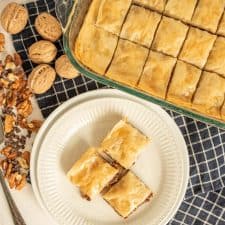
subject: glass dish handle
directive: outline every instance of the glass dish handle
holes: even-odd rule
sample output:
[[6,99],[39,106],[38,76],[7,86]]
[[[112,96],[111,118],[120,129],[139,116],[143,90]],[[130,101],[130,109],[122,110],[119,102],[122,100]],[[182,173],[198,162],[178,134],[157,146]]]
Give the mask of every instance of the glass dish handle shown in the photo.
[[74,3],[77,0],[55,0],[56,8],[56,14],[61,23],[64,33],[65,31],[66,30],[69,19],[70,14],[72,10]]

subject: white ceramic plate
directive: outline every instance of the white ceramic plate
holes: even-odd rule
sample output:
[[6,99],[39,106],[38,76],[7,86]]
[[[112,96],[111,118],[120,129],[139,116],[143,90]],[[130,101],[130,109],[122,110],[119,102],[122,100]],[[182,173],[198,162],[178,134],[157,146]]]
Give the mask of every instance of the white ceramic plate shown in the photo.
[[[36,139],[32,155],[32,164],[31,176],[36,195],[41,203],[60,224],[126,224],[164,224],[174,215],[184,195],[186,188],[189,168],[186,148],[183,140],[177,128],[174,129],[174,124],[164,112],[157,107],[157,112],[138,103],[126,100],[124,96],[124,99],[100,99],[88,101],[75,107],[68,107],[72,105],[72,100],[60,108],[47,120]],[[73,163],[85,149],[89,145],[97,145],[106,133],[122,116],[127,116],[132,123],[153,139],[152,143],[143,153],[132,170],[136,173],[152,188],[156,195],[151,204],[147,204],[139,209],[128,220],[123,221],[100,197],[91,202],[87,202],[80,198],[79,192],[65,179],[65,173]],[[36,168],[34,157],[38,160],[37,177],[35,172]],[[36,151],[38,146],[41,151]],[[103,93],[108,91],[97,91]]]

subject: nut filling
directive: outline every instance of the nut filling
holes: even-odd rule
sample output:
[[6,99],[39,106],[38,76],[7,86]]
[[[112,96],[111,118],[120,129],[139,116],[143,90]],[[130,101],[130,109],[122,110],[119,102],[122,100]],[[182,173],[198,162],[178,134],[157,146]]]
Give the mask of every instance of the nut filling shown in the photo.
[[29,116],[31,115],[33,109],[31,102],[32,93],[31,92],[27,85],[27,81],[22,66],[22,60],[18,54],[14,54],[14,56],[7,55],[4,61],[0,61],[0,112],[1,112],[4,129],[4,136],[5,134],[4,142],[1,146],[0,151],[0,165],[4,176],[8,181],[10,188],[14,188],[18,190],[22,189],[29,180],[29,173],[30,153],[27,148],[27,144],[31,137],[33,132],[37,132],[43,122],[36,120],[30,120]]

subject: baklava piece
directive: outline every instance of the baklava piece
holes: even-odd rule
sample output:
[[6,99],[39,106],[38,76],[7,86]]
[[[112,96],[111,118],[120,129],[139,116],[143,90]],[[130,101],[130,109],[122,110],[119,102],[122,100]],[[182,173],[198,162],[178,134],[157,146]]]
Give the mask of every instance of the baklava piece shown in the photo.
[[225,102],[224,102],[222,107],[221,110],[221,119],[225,121]]
[[200,68],[203,68],[206,62],[210,52],[216,39],[216,36],[209,33],[196,28],[190,28],[187,38],[185,42],[179,58],[184,61],[188,63],[192,64]]
[[97,19],[96,25],[114,34],[119,35],[126,16],[131,5],[132,0],[112,0],[114,1],[108,0],[102,0],[101,5],[100,3],[99,11]]
[[195,91],[196,91],[197,85],[199,81],[201,74],[201,70],[191,65],[181,61],[177,61],[177,62],[171,82],[169,88],[167,95],[167,100],[180,106],[190,107],[191,105],[191,101]]
[[118,37],[97,27],[93,25],[83,25],[83,26],[79,34],[75,43],[75,54],[78,60],[85,66],[89,68],[93,71],[99,74],[104,75],[107,68],[111,61],[118,41]]
[[220,119],[221,117],[220,113],[220,109],[222,106],[224,101],[225,91],[225,79],[214,73],[204,72],[203,71],[203,75],[200,81],[200,83],[195,94],[192,106],[193,109],[206,115]]
[[216,32],[220,19],[224,10],[225,4],[225,0],[199,0],[198,4],[192,19],[192,23],[200,27],[201,28],[206,29],[212,32]]
[[110,132],[106,137],[101,144],[101,148],[99,152],[100,154],[121,165],[123,168],[128,169],[134,164],[137,158],[143,149],[143,148],[149,141],[149,139],[137,129],[135,128],[130,124],[124,120],[121,120],[114,126]]
[[144,68],[144,70],[139,83],[138,88],[150,94],[160,98],[165,99],[168,84],[174,67],[176,62],[176,59],[172,57],[164,55],[163,54],[151,51],[148,59]]
[[206,64],[205,69],[211,71],[216,72],[224,76],[225,76],[225,42],[225,38],[221,37],[218,37],[210,54],[208,60]]
[[142,7],[140,7],[133,5],[131,8],[126,20],[124,24],[122,29],[121,36],[122,38],[130,40],[144,46],[149,47],[150,47],[157,27],[159,22],[160,22],[161,17],[162,16],[157,13],[146,9]]
[[153,196],[153,194],[151,190],[135,175],[131,172],[128,172],[120,181],[111,187],[108,192],[103,195],[104,200],[121,216],[124,218],[126,218],[140,206],[144,203],[150,200]]
[[173,17],[186,21],[190,21],[193,15],[197,2],[197,0],[168,0],[165,10],[165,13]]
[[220,23],[218,29],[217,33],[221,35],[225,36],[225,13],[224,13]]
[[88,25],[86,24],[91,25],[95,25],[96,23],[99,10],[100,5],[102,0],[92,0],[92,3],[91,3],[87,13],[85,19],[83,26]]
[[79,188],[82,196],[88,200],[90,200],[95,196],[101,192],[105,187],[114,182],[117,178],[119,171],[120,170],[116,168],[111,165],[99,156],[96,149],[94,148],[89,148],[73,166],[69,171],[67,174],[67,176],[71,182]]
[[153,43],[153,47],[152,45],[153,50],[156,50],[172,56],[176,58],[181,48],[186,36],[188,30],[188,26],[177,20],[172,19],[164,16],[160,24],[154,40]]
[[148,54],[148,49],[133,43],[132,42],[120,39],[114,56],[111,64],[107,72],[106,71],[106,76],[112,79],[128,85],[134,87],[137,83],[141,74],[144,64]]
[[134,3],[138,4],[142,6],[151,8],[152,9],[157,10],[161,12],[164,10],[166,3],[167,0],[134,0]]

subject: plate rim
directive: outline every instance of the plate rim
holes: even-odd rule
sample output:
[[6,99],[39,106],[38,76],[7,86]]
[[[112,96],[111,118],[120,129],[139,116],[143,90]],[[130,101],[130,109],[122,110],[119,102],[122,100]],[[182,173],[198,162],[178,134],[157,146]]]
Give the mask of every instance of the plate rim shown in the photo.
[[34,144],[32,149],[31,160],[31,178],[32,186],[35,196],[38,201],[39,205],[43,208],[46,213],[52,217],[55,222],[55,219],[49,211],[46,206],[44,202],[38,187],[36,174],[37,172],[37,165],[39,153],[39,149],[42,143],[42,137],[48,133],[48,128],[52,126],[54,122],[59,119],[63,114],[71,109],[71,108],[76,107],[86,102],[98,99],[109,98],[117,98],[117,99],[122,97],[124,100],[128,100],[141,105],[146,108],[150,106],[153,111],[158,114],[166,120],[168,126],[173,129],[173,134],[179,136],[176,139],[183,142],[181,145],[183,145],[183,150],[185,149],[182,154],[184,165],[186,164],[186,168],[183,168],[183,172],[187,172],[183,175],[184,179],[182,187],[180,191],[179,198],[176,198],[172,212],[168,213],[163,220],[161,224],[166,224],[175,214],[181,204],[186,192],[188,183],[190,166],[189,157],[187,147],[182,134],[180,130],[174,120],[160,107],[156,105],[129,95],[120,91],[112,89],[99,89],[101,90],[96,90],[88,92],[72,98],[67,101],[57,108],[45,121],[43,125],[37,135],[35,139]]

